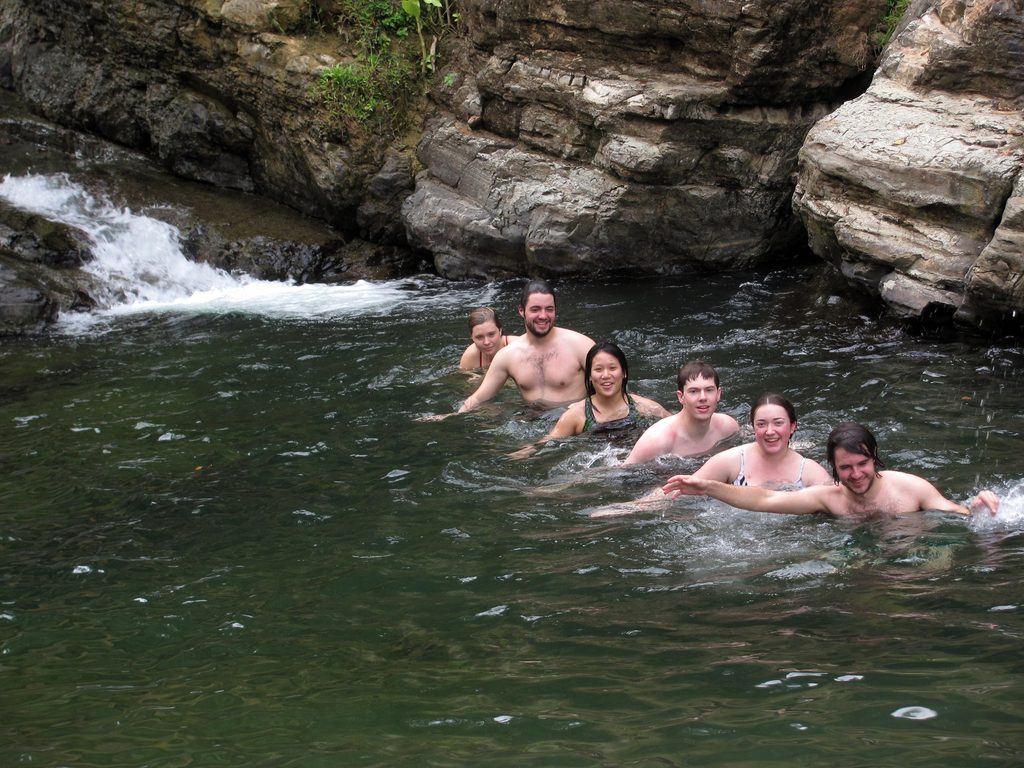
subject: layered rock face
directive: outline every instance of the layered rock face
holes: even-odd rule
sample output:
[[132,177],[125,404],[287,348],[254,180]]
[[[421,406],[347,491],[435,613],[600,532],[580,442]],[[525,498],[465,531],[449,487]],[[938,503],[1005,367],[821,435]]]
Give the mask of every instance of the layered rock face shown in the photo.
[[914,3],[906,13],[901,30],[887,49],[869,90],[813,127],[801,152],[794,206],[808,229],[813,250],[836,265],[850,279],[881,297],[898,315],[938,323],[957,322],[968,326],[996,328],[1005,318],[1024,308],[1024,183],[1021,172],[1024,161],[1024,4],[1019,0],[942,0]]
[[[464,23],[442,51],[432,94],[435,106],[416,149],[422,169],[413,187],[413,160],[400,141],[354,133],[316,119],[309,86],[322,67],[352,60],[337,35],[304,36],[298,31],[313,6],[339,8],[337,0],[0,0],[0,87],[17,91],[38,115],[144,152],[181,176],[233,190],[257,192],[335,225],[346,240],[356,235],[396,250],[408,241],[445,276],[636,274],[744,268],[812,250],[904,316],[988,328],[1024,309],[1024,153],[1024,0],[915,0],[878,66],[871,39],[889,4],[883,0],[458,0]],[[18,272],[15,316],[51,317],[52,307],[30,291],[39,282]],[[277,274],[239,252],[236,259],[258,274]],[[346,274],[347,257],[339,251],[328,272]],[[81,299],[77,291],[64,291],[61,307]]]
[[398,224],[398,204],[412,186],[411,151],[403,164],[395,155],[386,163],[387,142],[375,137],[344,135],[340,126],[320,123],[309,87],[322,67],[351,60],[343,41],[331,35],[312,37],[285,32],[297,28],[310,8],[309,0],[1,0],[0,5],[0,86],[15,89],[36,113],[60,123],[145,152],[178,175],[229,189],[258,192],[325,220],[352,236],[362,229],[379,240],[404,241],[404,233]]
[[411,242],[434,254],[437,271],[451,277],[609,272],[656,273],[707,268],[738,268],[790,256],[805,244],[805,236],[790,207],[798,151],[811,124],[828,113],[873,66],[870,35],[885,12],[886,0],[717,0],[589,0],[463,0],[463,16],[470,42],[457,69],[435,96],[448,109],[429,124],[417,152],[426,169],[402,210]]

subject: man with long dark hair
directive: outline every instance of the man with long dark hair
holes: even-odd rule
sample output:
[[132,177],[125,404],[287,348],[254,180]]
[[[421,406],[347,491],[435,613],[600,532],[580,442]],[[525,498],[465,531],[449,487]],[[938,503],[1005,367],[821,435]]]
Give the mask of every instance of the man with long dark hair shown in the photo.
[[669,479],[662,489],[666,494],[707,495],[733,506],[754,511],[785,514],[808,514],[820,512],[839,517],[872,517],[930,510],[947,511],[969,516],[985,508],[995,515],[1000,499],[990,490],[981,491],[967,508],[946,498],[928,481],[916,475],[893,470],[885,470],[878,456],[877,443],[870,431],[856,422],[843,422],[835,427],[829,435],[826,452],[833,474],[835,485],[818,485],[795,491],[778,491],[755,487],[743,487],[686,475],[678,475]]

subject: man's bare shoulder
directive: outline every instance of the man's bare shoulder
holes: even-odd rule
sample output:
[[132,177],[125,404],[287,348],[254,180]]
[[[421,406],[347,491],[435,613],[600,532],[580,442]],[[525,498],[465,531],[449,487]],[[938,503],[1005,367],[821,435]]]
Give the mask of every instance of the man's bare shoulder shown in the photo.
[[575,346],[586,345],[587,352],[593,346],[595,342],[589,337],[584,334],[568,328],[559,326],[555,329],[557,332],[557,337],[564,343],[569,343]]
[[511,342],[497,351],[492,359],[491,365],[492,367],[496,364],[507,366],[512,361],[517,359],[525,343],[518,340]]
[[914,500],[920,506],[934,500],[939,493],[933,484],[924,478],[913,474],[895,470],[884,470],[879,473],[884,484],[884,490],[889,497],[896,497],[906,500]]
[[680,414],[676,413],[660,419],[650,426],[642,435],[645,437],[650,434],[652,438],[657,437],[661,437],[668,440],[673,440],[678,432],[682,432],[682,426],[681,419],[678,418]]
[[712,421],[714,428],[722,438],[728,437],[741,430],[739,422],[733,417],[724,413],[715,413],[712,417]]

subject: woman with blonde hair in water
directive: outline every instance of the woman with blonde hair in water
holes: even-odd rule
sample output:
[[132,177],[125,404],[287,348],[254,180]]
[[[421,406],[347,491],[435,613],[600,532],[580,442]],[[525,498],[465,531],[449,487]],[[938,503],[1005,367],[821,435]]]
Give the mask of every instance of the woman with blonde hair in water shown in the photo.
[[518,338],[518,336],[503,334],[502,324],[494,310],[488,307],[473,308],[469,313],[469,325],[471,342],[462,355],[459,366],[460,370],[469,371],[488,368],[495,355],[499,350]]
[[806,458],[789,446],[797,427],[797,419],[795,409],[791,402],[781,394],[767,393],[760,396],[751,407],[750,420],[754,430],[754,441],[716,454],[694,473],[695,477],[743,486],[747,485],[791,489],[833,483],[832,478],[826,469],[812,459]]

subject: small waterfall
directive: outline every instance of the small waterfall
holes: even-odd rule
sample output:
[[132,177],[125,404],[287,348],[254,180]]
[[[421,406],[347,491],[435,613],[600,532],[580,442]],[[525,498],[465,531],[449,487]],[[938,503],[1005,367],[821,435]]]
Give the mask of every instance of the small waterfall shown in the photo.
[[290,318],[326,318],[368,311],[386,312],[398,304],[418,298],[414,281],[358,282],[349,285],[293,284],[233,275],[205,264],[188,260],[182,251],[180,230],[170,224],[114,206],[110,201],[96,198],[66,174],[6,176],[0,182],[0,198],[21,209],[82,230],[93,242],[93,259],[81,267],[108,288],[105,295],[94,297],[104,306],[99,315],[168,311],[212,313],[236,312]]
[[51,175],[6,176],[0,184],[0,195],[14,206],[82,230],[92,239],[94,258],[83,266],[83,270],[95,276],[108,290],[107,295],[94,297],[107,306],[145,302],[170,302],[190,296],[198,291],[227,290],[240,287],[249,282],[204,264],[189,261],[181,251],[179,230],[170,224],[114,206],[109,202],[94,197],[64,174]]

